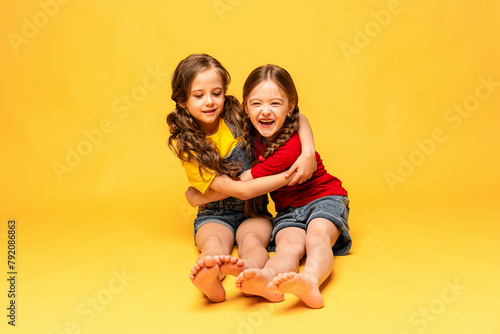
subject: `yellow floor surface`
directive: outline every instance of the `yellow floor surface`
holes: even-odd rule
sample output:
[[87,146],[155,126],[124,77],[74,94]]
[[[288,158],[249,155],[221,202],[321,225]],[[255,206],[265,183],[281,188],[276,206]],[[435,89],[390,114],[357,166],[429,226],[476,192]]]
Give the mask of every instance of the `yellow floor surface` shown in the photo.
[[[217,304],[210,303],[192,285],[187,276],[197,254],[191,238],[190,220],[195,212],[181,204],[166,208],[164,215],[113,216],[100,209],[74,210],[74,215],[40,212],[22,215],[16,219],[18,240],[16,326],[7,326],[5,318],[1,325],[2,333],[66,333],[382,333],[406,334],[415,333],[500,333],[499,247],[498,242],[500,214],[494,203],[462,203],[460,209],[435,205],[435,201],[421,201],[418,206],[402,202],[385,207],[370,205],[370,201],[352,199],[351,230],[354,243],[349,255],[336,258],[334,273],[323,285],[324,309],[310,310],[294,296],[286,296],[285,302],[273,304],[256,297],[244,297],[234,286],[234,277],[229,277],[223,282],[227,292],[227,301]],[[179,229],[168,229],[171,222],[183,224]],[[6,234],[2,234],[2,244],[5,245]],[[6,297],[4,287],[2,283],[2,297]]]
[[[500,334],[500,188],[498,147],[500,143],[500,1],[408,0],[320,1],[208,0],[170,1],[66,0],[3,0],[0,12],[0,268],[0,334],[213,334],[303,333],[372,334]],[[349,255],[336,258],[333,276],[323,285],[324,309],[311,310],[291,295],[278,305],[240,295],[231,276],[224,280],[228,300],[218,304],[209,303],[187,278],[198,254],[192,234],[195,209],[188,206],[183,195],[189,185],[179,160],[168,150],[166,115],[176,107],[171,97],[170,77],[177,64],[191,53],[207,53],[220,60],[233,77],[227,93],[241,100],[244,81],[255,67],[272,62],[289,70],[298,89],[300,110],[312,125],[315,145],[329,172],[342,180],[351,198],[350,226],[353,246]]]

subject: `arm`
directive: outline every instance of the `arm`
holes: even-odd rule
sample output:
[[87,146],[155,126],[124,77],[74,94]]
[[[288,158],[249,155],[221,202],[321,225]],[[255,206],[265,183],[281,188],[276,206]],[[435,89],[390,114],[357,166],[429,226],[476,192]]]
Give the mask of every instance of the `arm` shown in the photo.
[[[289,172],[288,171],[264,177],[261,177],[247,181],[237,181],[225,175],[218,175],[212,182],[210,188],[214,190],[243,200],[247,200],[270,192],[280,188],[288,184],[291,179],[285,175]],[[251,177],[251,174],[246,174]],[[289,175],[293,177],[293,174]]]
[[[205,205],[207,203],[222,200],[230,197],[230,195],[217,191],[211,188],[209,188],[204,194],[199,191],[191,185],[185,193],[186,198],[190,205],[194,207]],[[253,180],[250,169],[239,175],[239,180],[244,182],[248,181]]]
[[[301,153],[295,161],[283,156],[277,159],[283,167],[288,166],[286,160],[292,160],[288,163],[294,162],[290,168],[280,174],[258,177],[259,181],[255,183],[246,182],[254,179],[249,169],[239,176],[240,181],[236,181],[224,175],[217,175],[211,183],[209,189],[203,194],[195,189],[189,188],[185,194],[188,201],[192,206],[199,206],[207,203],[224,199],[231,196],[244,200],[259,196],[277,189],[287,184],[292,185],[297,182],[301,183],[309,179],[316,169],[316,156],[312,132],[311,128],[305,116],[299,114],[299,129],[297,130],[300,140]],[[287,157],[299,155],[297,151]],[[272,173],[276,173],[276,169],[273,167]]]
[[315,148],[312,130],[308,121],[305,115],[299,114],[299,126],[297,132],[301,141],[302,153],[293,164],[288,171],[290,173],[296,172],[295,175],[288,184],[290,186],[296,184],[298,181],[299,185],[309,179],[317,168]]
[[204,206],[206,203],[218,201],[230,197],[230,196],[216,191],[210,188],[204,194],[199,191],[191,185],[185,193],[185,196],[190,205],[194,207],[200,206]]
[[188,201],[192,206],[199,206],[214,201],[224,199],[230,196],[238,198],[242,200],[247,200],[262,195],[280,188],[289,183],[290,178],[285,176],[286,172],[255,179],[254,180],[250,172],[242,174],[243,178],[248,181],[235,180],[225,175],[217,175],[212,182],[209,189],[204,195],[193,187],[189,187],[185,194]]

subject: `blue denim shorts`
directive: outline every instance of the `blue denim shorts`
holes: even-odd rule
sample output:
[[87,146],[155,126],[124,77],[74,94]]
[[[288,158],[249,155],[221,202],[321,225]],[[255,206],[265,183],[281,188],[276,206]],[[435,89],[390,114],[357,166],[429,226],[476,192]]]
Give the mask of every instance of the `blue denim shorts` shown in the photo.
[[[199,207],[197,217],[194,222],[194,229],[193,234],[195,237],[198,230],[204,225],[208,223],[217,223],[225,226],[231,230],[234,236],[236,236],[236,231],[243,221],[249,218],[244,215],[244,201],[233,197],[228,198],[220,201],[208,203],[205,207]],[[258,213],[262,216],[272,217],[267,208],[268,199],[266,194],[264,209]]]
[[308,224],[315,218],[323,218],[332,222],[340,230],[340,235],[332,249],[334,255],[344,255],[351,249],[352,241],[349,232],[348,218],[349,212],[349,199],[345,196],[328,196],[315,200],[310,203],[300,207],[287,207],[279,212],[276,217],[271,220],[273,227],[272,235],[268,251],[275,251],[275,236],[281,229],[289,227],[298,227],[307,231]]

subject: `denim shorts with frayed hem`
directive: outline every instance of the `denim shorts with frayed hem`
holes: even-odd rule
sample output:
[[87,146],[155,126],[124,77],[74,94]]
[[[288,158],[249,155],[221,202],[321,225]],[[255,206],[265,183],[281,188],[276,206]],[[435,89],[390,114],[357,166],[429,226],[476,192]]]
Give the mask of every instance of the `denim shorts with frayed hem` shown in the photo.
[[[194,222],[194,229],[193,233],[196,241],[196,234],[202,226],[208,223],[216,223],[225,226],[236,236],[236,232],[238,228],[245,220],[249,218],[244,215],[244,201],[238,199],[233,197],[228,198],[217,202],[208,203],[205,207],[199,207],[197,217]],[[267,209],[268,200],[266,195],[263,210],[259,212],[260,216],[271,218],[272,216]]]
[[352,241],[349,232],[348,218],[349,212],[349,200],[347,196],[328,196],[315,200],[310,203],[300,207],[287,207],[279,212],[276,217],[272,219],[273,229],[271,240],[267,250],[271,251],[275,251],[275,238],[277,233],[281,230],[288,227],[298,227],[307,231],[307,227],[312,220],[316,218],[323,218],[332,222],[340,230],[340,235],[332,249],[334,255],[345,255],[351,249]]

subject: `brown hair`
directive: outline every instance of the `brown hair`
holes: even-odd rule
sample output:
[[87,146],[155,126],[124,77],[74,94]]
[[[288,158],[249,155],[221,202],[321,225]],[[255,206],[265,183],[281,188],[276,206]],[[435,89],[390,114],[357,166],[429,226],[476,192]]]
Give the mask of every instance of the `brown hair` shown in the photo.
[[224,106],[220,116],[228,121],[233,127],[237,138],[241,142],[242,130],[242,112],[241,105],[235,97],[226,94],[231,78],[228,72],[218,60],[206,54],[192,54],[180,62],[173,73],[171,81],[172,91],[171,99],[176,102],[176,107],[166,118],[171,134],[168,140],[169,147],[182,162],[190,161],[199,167],[200,174],[203,178],[203,171],[210,173],[216,172],[234,176],[241,171],[241,164],[234,162],[228,162],[221,157],[219,150],[213,143],[206,139],[206,135],[194,117],[181,107],[188,99],[192,80],[201,72],[212,69],[219,73],[222,79],[225,98]]
[[[287,96],[289,103],[294,103],[295,107],[291,113],[286,119],[279,133],[272,142],[267,143],[262,156],[266,158],[272,155],[280,147],[284,145],[298,128],[299,117],[298,98],[298,94],[292,78],[286,70],[276,65],[268,64],[259,67],[252,71],[244,83],[243,92],[243,109],[245,110],[248,97],[253,90],[260,84],[266,81],[270,81],[278,85]],[[247,150],[252,157],[252,142],[254,138],[256,130],[246,112],[244,112],[243,122],[244,122],[243,128],[245,141],[247,142]],[[256,216],[259,209],[260,199],[256,198],[246,201],[245,207],[245,213],[250,216]]]

